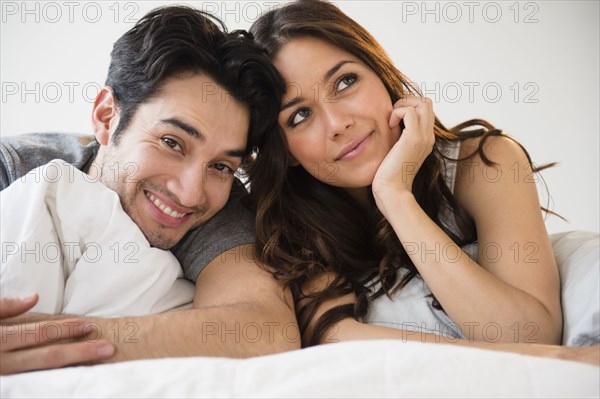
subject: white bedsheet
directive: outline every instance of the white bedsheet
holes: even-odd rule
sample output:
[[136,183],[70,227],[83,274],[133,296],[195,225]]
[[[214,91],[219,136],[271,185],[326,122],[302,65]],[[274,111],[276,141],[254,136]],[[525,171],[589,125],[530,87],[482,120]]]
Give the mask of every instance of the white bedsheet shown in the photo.
[[600,367],[561,360],[474,349],[449,345],[381,340],[332,344],[275,355],[242,360],[221,358],[173,358],[133,361],[107,365],[85,366],[30,373],[0,378],[1,398],[16,397],[538,397],[598,397],[600,393]]

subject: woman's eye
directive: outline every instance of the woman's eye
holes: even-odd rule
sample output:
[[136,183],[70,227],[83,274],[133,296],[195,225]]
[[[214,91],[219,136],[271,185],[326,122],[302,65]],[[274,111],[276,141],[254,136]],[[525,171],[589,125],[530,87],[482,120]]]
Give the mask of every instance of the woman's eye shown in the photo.
[[336,86],[336,92],[340,92],[351,86],[356,82],[357,78],[356,74],[346,74],[339,79]]
[[295,112],[289,119],[288,124],[290,127],[294,127],[301,123],[310,115],[311,111],[307,108],[301,108]]

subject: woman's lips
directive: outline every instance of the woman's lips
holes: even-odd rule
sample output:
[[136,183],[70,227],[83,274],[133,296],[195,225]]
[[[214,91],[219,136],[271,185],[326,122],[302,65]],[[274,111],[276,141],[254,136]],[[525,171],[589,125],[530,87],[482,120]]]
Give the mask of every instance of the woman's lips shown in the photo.
[[345,146],[338,157],[337,156],[336,161],[347,161],[353,159],[362,153],[369,143],[372,136],[373,132],[372,132],[358,141],[354,141]]

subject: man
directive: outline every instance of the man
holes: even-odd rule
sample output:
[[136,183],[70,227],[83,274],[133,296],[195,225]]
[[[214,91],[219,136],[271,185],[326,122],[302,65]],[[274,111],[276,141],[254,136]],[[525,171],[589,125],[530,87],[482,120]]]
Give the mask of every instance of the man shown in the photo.
[[[193,310],[132,318],[55,320],[44,316],[26,315],[15,320],[3,320],[0,365],[0,373],[5,374],[105,359],[109,361],[167,356],[211,355],[243,357],[299,348],[296,324],[290,292],[279,286],[269,273],[251,260],[252,216],[239,202],[243,189],[233,174],[272,127],[279,108],[282,83],[267,59],[244,36],[224,33],[200,11],[182,7],[167,7],[149,13],[115,43],[106,84],[96,98],[92,114],[95,142],[82,137],[63,135],[24,136],[4,140],[1,147],[2,171],[0,181],[2,189],[32,169],[55,158],[61,158],[73,164],[118,193],[124,209],[152,245],[164,249],[171,248],[183,267],[185,276],[196,283]],[[31,308],[38,298],[34,296],[20,300],[3,300],[0,304],[0,318],[17,316]]]

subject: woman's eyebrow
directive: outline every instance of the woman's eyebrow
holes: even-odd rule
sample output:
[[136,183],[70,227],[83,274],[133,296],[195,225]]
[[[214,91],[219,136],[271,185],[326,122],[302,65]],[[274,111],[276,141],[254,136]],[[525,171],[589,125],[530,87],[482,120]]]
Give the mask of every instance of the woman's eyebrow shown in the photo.
[[327,81],[344,65],[348,63],[356,63],[356,62],[349,60],[342,60],[335,65],[324,74],[322,81],[323,83]]
[[303,97],[296,97],[283,105],[281,108],[280,112],[285,110],[296,105],[296,104],[300,103],[305,100],[304,99]]
[[[322,80],[323,83],[327,81],[344,65],[350,63],[356,63],[355,61],[347,60],[342,60],[336,64],[325,73]],[[297,97],[282,105],[280,112],[285,110],[305,100],[303,97]]]

